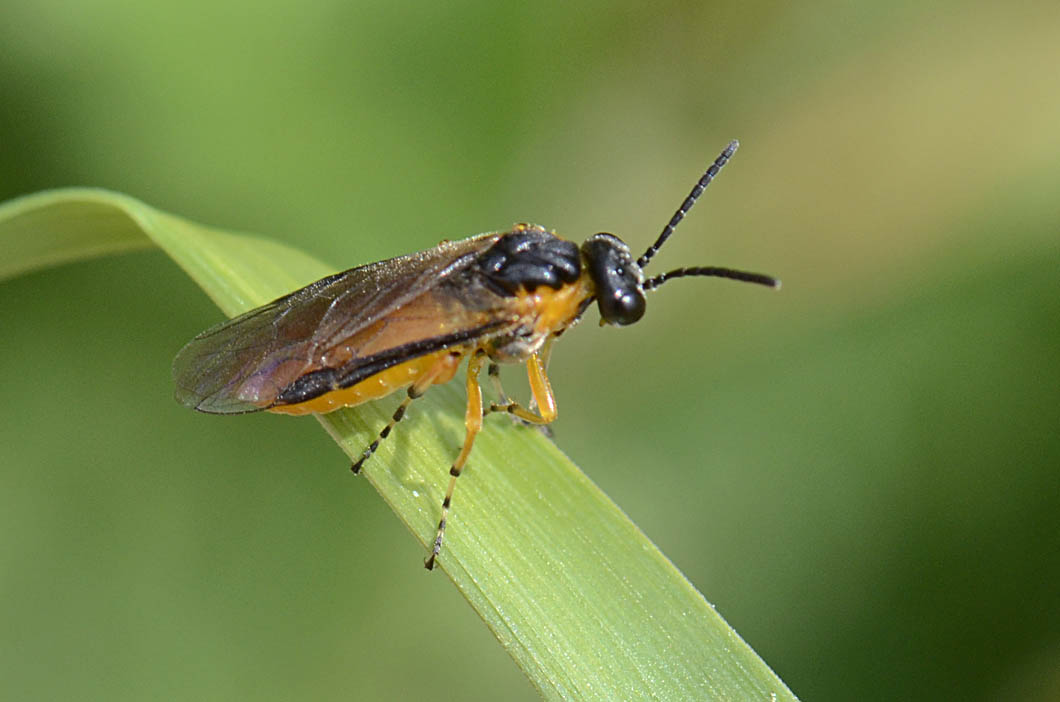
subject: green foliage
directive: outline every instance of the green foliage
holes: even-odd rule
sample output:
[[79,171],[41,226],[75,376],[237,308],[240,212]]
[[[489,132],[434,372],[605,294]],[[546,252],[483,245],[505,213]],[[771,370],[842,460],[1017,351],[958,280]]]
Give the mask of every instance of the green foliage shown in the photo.
[[[1060,315],[1057,193],[1060,189],[1060,4],[822,2],[809,4],[719,2],[457,3],[256,2],[12,2],[0,9],[0,199],[73,184],[98,184],[230,231],[259,231],[345,268],[528,219],[574,240],[611,230],[639,249],[651,241],[702,168],[731,137],[743,147],[657,260],[656,266],[727,265],[778,274],[785,282],[779,294],[712,281],[678,281],[650,297],[645,321],[623,330],[594,328],[592,316],[558,343],[549,369],[560,407],[555,442],[651,539],[804,699],[999,700],[1060,699],[1057,677],[1060,423]],[[0,699],[531,700],[540,696],[446,578],[420,568],[423,551],[315,422],[264,414],[218,419],[174,404],[168,364],[184,341],[224,317],[158,248],[58,267],[55,257],[146,245],[127,213],[83,203],[62,230],[75,238],[58,247],[47,222],[3,244],[0,272],[37,268],[0,284]],[[417,402],[383,459],[413,471],[425,516],[436,508],[438,478],[462,438],[458,386]],[[457,495],[453,545],[468,548],[480,537],[477,493],[509,468],[476,463],[496,443],[528,447],[519,464],[550,448],[501,421],[490,422]],[[315,277],[286,247],[258,262],[277,288],[231,290],[246,305]],[[365,440],[393,408],[384,402],[357,411]],[[439,436],[444,445],[423,463],[403,438]],[[522,374],[510,368],[504,383],[519,397]],[[418,537],[434,518],[410,519]],[[516,477],[540,486],[536,468]]]

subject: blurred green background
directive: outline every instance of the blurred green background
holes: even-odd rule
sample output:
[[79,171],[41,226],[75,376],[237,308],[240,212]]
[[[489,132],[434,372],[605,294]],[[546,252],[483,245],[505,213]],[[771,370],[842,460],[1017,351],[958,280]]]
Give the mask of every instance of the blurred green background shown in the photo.
[[[7,0],[0,9],[0,199],[65,184],[111,187],[198,222],[271,235],[343,268],[529,219],[577,240],[604,229],[646,247],[712,157],[734,136],[743,148],[653,265],[655,270],[696,263],[747,267],[783,277],[782,293],[710,280],[675,282],[651,297],[647,319],[630,329],[597,329],[595,311],[557,346],[551,373],[561,408],[555,440],[628,513],[803,699],[1060,699],[1060,282],[1060,4],[1044,3],[656,3],[38,2]],[[221,418],[192,414],[173,403],[168,364],[184,341],[222,316],[162,253],[147,252],[37,272],[0,283],[0,697],[4,699],[535,699],[537,694],[442,575],[422,571],[420,548],[314,421],[272,416]]]

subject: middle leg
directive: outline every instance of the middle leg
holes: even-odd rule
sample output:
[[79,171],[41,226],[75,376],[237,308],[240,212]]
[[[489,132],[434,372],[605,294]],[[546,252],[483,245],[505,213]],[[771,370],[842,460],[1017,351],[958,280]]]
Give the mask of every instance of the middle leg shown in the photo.
[[431,553],[424,565],[429,570],[433,569],[436,559],[440,552],[446,528],[447,519],[457,478],[459,477],[470,453],[475,439],[482,427],[483,416],[482,397],[478,376],[487,359],[485,352],[480,349],[474,352],[470,358],[468,364],[466,387],[468,404],[465,418],[466,432],[464,444],[460,453],[450,468],[450,481],[442,505],[442,511]]

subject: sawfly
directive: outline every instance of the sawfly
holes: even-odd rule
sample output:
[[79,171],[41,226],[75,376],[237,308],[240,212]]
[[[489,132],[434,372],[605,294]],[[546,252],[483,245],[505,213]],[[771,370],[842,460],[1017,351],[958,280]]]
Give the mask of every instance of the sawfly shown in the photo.
[[[488,233],[334,274],[200,333],[179,352],[172,368],[179,403],[205,413],[234,414],[261,411],[298,415],[328,412],[407,391],[392,417],[351,467],[357,472],[406,414],[410,404],[433,386],[451,381],[466,358],[466,433],[462,447],[452,464],[435,539],[424,565],[431,570],[441,550],[455,486],[487,414],[503,412],[533,424],[547,425],[557,417],[557,405],[546,372],[553,341],[578,321],[594,301],[603,324],[626,326],[643,318],[647,294],[671,279],[693,276],[721,277],[778,288],[779,281],[769,276],[717,267],[683,267],[646,278],[643,270],[739,146],[733,140],[709,167],[650,247],[636,260],[623,240],[610,233],[595,233],[579,246],[536,224],[518,224],[508,231]],[[526,364],[532,401],[527,407],[508,399],[500,385],[497,363]],[[498,401],[484,406],[479,376],[486,365],[499,395]]]

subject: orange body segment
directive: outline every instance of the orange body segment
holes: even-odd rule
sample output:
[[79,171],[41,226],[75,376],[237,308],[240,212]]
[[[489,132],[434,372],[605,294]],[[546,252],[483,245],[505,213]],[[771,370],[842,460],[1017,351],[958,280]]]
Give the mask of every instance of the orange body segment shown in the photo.
[[517,296],[519,300],[516,309],[516,314],[522,318],[536,318],[534,330],[536,334],[547,335],[566,329],[579,315],[583,308],[585,301],[594,295],[588,275],[582,275],[576,282],[562,286],[557,290],[543,285],[531,292],[520,292]]
[[332,391],[302,403],[270,407],[267,411],[295,415],[330,412],[340,408],[354,406],[390,395],[395,391],[413,384],[421,377],[430,372],[440,363],[444,363],[446,368],[434,379],[433,384],[443,384],[451,381],[459,366],[462,355],[454,355],[454,349],[447,349],[410,360],[378,373],[350,387]]

